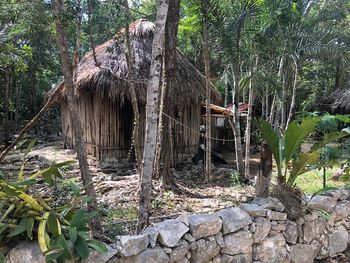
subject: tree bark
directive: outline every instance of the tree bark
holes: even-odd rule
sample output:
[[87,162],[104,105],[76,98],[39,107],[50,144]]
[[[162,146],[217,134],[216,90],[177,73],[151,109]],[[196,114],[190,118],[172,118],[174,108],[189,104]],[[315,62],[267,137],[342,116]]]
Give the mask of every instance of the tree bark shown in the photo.
[[152,194],[152,179],[154,163],[154,157],[157,138],[157,126],[158,108],[161,70],[164,41],[164,33],[167,16],[169,0],[161,0],[158,7],[155,30],[152,47],[152,56],[150,70],[150,77],[147,89],[146,112],[146,127],[143,160],[143,165],[141,175],[141,185],[139,209],[138,220],[138,232],[140,232],[149,224],[149,209],[151,204]]
[[293,58],[294,66],[294,77],[293,86],[291,102],[290,107],[288,118],[285,127],[287,128],[292,118],[294,109],[295,107],[296,92],[298,85],[298,75],[299,67],[298,63],[297,58]]
[[[60,53],[61,65],[62,71],[64,76],[64,80],[67,92],[67,96],[68,104],[72,120],[72,124],[75,137],[75,149],[77,153],[77,158],[79,162],[79,166],[82,180],[85,191],[88,196],[91,197],[91,201],[87,203],[88,211],[97,211],[97,203],[91,174],[89,170],[86,153],[85,144],[83,140],[83,132],[78,111],[78,99],[74,92],[75,88],[73,77],[73,66],[70,59],[69,50],[62,19],[63,11],[63,0],[54,0],[53,10],[55,18],[56,31],[58,44]],[[99,235],[102,229],[98,218],[94,217],[89,222],[92,233],[95,236]]]
[[205,181],[208,183],[211,179],[211,152],[212,148],[211,143],[211,112],[210,108],[211,98],[211,94],[210,71],[209,57],[208,34],[208,9],[207,11],[208,4],[208,0],[203,1],[203,54],[205,67],[206,87],[206,150],[206,156],[205,160],[206,168],[206,174]]
[[248,114],[247,118],[246,129],[246,133],[245,158],[245,169],[244,167],[245,174],[245,178],[249,178],[250,176],[250,162],[249,164],[250,158],[250,149],[251,133],[252,117],[252,113],[253,105],[255,100],[254,85],[255,85],[254,76],[257,67],[258,59],[257,57],[256,60],[255,65],[252,71],[252,75],[250,79],[249,88]]
[[261,146],[260,163],[260,172],[257,178],[256,184],[255,186],[256,192],[256,196],[265,198],[269,196],[269,187],[272,174],[272,154],[271,150],[269,146],[266,142],[262,142]]
[[137,170],[140,176],[141,175],[141,171],[142,155],[141,151],[140,128],[140,116],[137,98],[135,88],[134,82],[132,80],[134,79],[133,68],[134,61],[131,44],[129,29],[129,25],[131,22],[131,15],[127,0],[124,0],[124,4],[126,12],[126,26],[125,24],[126,32],[126,47],[127,51],[126,56],[127,60],[128,74],[127,78],[128,78],[129,89],[134,115],[134,124],[132,137],[134,146],[137,165]]

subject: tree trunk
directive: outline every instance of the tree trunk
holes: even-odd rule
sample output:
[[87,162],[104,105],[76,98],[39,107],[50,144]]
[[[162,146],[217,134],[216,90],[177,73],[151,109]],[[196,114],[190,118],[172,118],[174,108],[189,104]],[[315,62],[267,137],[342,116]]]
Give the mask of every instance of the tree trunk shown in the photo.
[[245,170],[244,168],[245,174],[245,178],[249,178],[250,176],[250,166],[249,162],[250,158],[250,147],[251,135],[252,117],[252,113],[253,105],[255,100],[254,87],[255,83],[254,78],[254,74],[255,74],[258,62],[258,58],[256,58],[255,66],[254,66],[251,78],[250,77],[249,90],[248,113],[246,127],[246,135],[245,156]]
[[137,170],[140,176],[141,174],[141,167],[142,159],[140,133],[140,116],[135,87],[133,80],[134,79],[133,68],[134,61],[131,44],[129,30],[129,25],[131,22],[131,15],[127,0],[124,0],[124,4],[126,12],[126,47],[127,51],[126,56],[127,60],[128,74],[127,78],[128,78],[129,89],[134,115],[134,124],[132,137],[134,146],[137,165]]
[[271,150],[269,146],[266,142],[262,142],[261,146],[260,163],[260,172],[257,178],[257,179],[255,187],[256,191],[256,196],[265,198],[269,196],[269,187],[272,174],[272,154]]
[[[53,8],[55,19],[57,37],[60,54],[62,72],[64,76],[64,80],[67,92],[67,97],[69,109],[71,116],[75,139],[75,149],[76,151],[83,184],[86,194],[91,197],[91,201],[87,203],[88,207],[88,211],[97,211],[97,203],[93,183],[91,174],[89,170],[86,153],[85,144],[83,140],[83,132],[78,111],[78,99],[74,92],[75,86],[73,79],[73,66],[70,59],[69,50],[62,19],[63,11],[63,0],[54,0],[54,4]],[[94,217],[89,222],[92,233],[95,236],[101,232],[101,226],[98,218]]]
[[154,157],[157,138],[157,124],[158,110],[159,94],[162,60],[164,41],[164,34],[169,0],[161,0],[158,8],[154,35],[152,47],[152,56],[150,70],[150,77],[147,89],[146,112],[146,128],[144,145],[143,164],[141,175],[141,185],[139,209],[138,220],[138,232],[140,232],[149,224],[149,209],[151,204],[152,194],[152,178],[154,163]]
[[206,168],[206,174],[205,181],[208,183],[211,179],[211,141],[211,112],[210,108],[211,98],[211,94],[210,71],[209,57],[208,34],[208,9],[207,11],[208,4],[208,0],[203,1],[203,54],[205,67],[206,87],[206,150],[206,156],[205,160]]
[[171,119],[169,118],[174,118],[174,107],[172,98],[174,89],[173,90],[175,72],[176,68],[176,56],[177,36],[179,20],[180,0],[172,0],[169,4],[168,12],[165,31],[164,69],[165,77],[165,86],[164,99],[168,102],[164,105],[163,110],[169,117],[162,116],[164,120],[163,123],[163,137],[159,139],[161,139],[161,161],[162,165],[161,175],[163,179],[163,184],[166,185],[170,184],[172,182],[170,179],[171,173],[170,169],[173,164],[172,161],[172,147],[168,147],[172,145],[171,134]]
[[5,73],[5,81],[4,100],[4,118],[3,122],[4,136],[4,141],[5,147],[8,147],[9,145],[9,124],[8,120],[9,116],[9,101],[10,83],[10,73],[11,72],[7,71]]
[[298,85],[298,74],[299,68],[297,58],[293,58],[294,66],[295,68],[294,73],[294,77],[293,86],[291,102],[290,107],[288,118],[285,127],[287,128],[292,118],[295,105],[296,93],[296,92]]

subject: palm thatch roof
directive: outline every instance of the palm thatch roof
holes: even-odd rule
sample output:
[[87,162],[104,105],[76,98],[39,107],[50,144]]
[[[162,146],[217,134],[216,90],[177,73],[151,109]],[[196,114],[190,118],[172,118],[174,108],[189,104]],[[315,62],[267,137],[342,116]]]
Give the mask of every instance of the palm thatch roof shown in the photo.
[[328,107],[331,112],[334,113],[346,114],[350,114],[350,81],[347,89],[338,89],[331,93],[331,95],[326,98],[325,103]]
[[[76,87],[78,94],[87,93],[93,93],[102,97],[107,96],[113,100],[120,97],[129,97],[127,76],[128,72],[126,58],[125,29],[122,29],[115,37],[100,45],[95,48],[96,59],[100,66],[96,66],[92,50],[88,52],[82,59],[78,65]],[[153,34],[155,26],[152,22],[141,19],[134,22],[129,26],[130,36],[134,59],[133,72],[135,83],[136,94],[140,103],[145,103],[146,99],[146,91],[150,68],[152,48]],[[186,58],[181,52],[177,50],[176,55],[176,68],[172,95],[175,105],[187,104],[200,102],[205,99],[205,78]],[[47,94],[46,98],[51,98],[57,102],[64,98],[65,94],[65,89],[64,82],[62,82]],[[219,99],[220,95],[213,85],[213,95],[214,101]]]

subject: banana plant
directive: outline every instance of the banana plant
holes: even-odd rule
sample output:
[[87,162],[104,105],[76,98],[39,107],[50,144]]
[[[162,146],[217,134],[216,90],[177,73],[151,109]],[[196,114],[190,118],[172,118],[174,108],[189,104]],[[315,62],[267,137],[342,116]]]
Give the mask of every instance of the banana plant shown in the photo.
[[277,176],[279,184],[285,184],[293,186],[297,177],[312,169],[312,166],[320,162],[320,149],[331,142],[338,140],[350,134],[349,130],[345,129],[341,131],[331,132],[326,134],[317,142],[312,145],[308,151],[301,151],[301,144],[314,133],[316,132],[317,127],[321,120],[321,117],[307,117],[299,121],[294,121],[289,124],[284,134],[274,130],[268,122],[262,119],[257,121],[257,123],[263,139],[267,142],[270,147],[277,166]]

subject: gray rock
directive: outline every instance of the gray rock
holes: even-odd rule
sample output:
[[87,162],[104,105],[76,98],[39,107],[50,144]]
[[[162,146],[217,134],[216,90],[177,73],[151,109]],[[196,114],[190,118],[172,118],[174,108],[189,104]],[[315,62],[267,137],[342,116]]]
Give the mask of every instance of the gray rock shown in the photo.
[[252,262],[252,255],[250,254],[244,254],[232,255],[222,254],[221,257],[221,263],[248,263]]
[[252,223],[252,221],[249,215],[238,207],[234,207],[232,208],[228,208],[220,211],[216,213],[217,215],[221,217],[223,224],[223,234],[226,234],[234,232]]
[[254,242],[259,243],[263,241],[267,236],[271,228],[271,221],[263,217],[257,217],[255,220],[255,225],[256,223],[255,229],[254,236],[253,234],[254,240]]
[[320,248],[314,245],[301,244],[291,245],[290,259],[292,263],[313,263],[316,256],[317,255]]
[[274,211],[283,212],[285,208],[285,207],[277,198],[271,197],[267,197],[269,198],[255,198],[253,202],[253,203],[258,204],[262,208],[266,209],[270,209]]
[[285,240],[282,234],[277,235],[266,238],[261,244],[254,244],[253,249],[253,260],[257,260],[262,262],[266,262],[283,263],[285,260],[287,256],[287,252],[285,246],[286,245]]
[[303,229],[304,236],[303,238],[306,242],[310,242],[315,238],[323,234],[324,231],[326,226],[326,222],[322,219],[321,218],[317,218],[316,220],[310,222],[308,221],[305,222]]
[[139,253],[147,248],[149,243],[149,239],[148,235],[144,234],[141,235],[131,236],[130,235],[117,237],[116,247],[120,252],[122,256],[127,257],[135,255]]
[[240,231],[230,234],[224,236],[225,247],[221,249],[221,253],[230,254],[230,255],[241,254],[250,254],[252,251],[253,238],[251,233],[249,231],[241,230]]
[[174,247],[183,236],[184,234],[188,232],[189,228],[183,223],[180,221],[172,219],[173,220],[168,220],[155,224],[154,227],[159,234],[158,239],[159,243],[165,246],[170,247]]
[[182,237],[189,242],[191,242],[195,241],[195,238],[189,233],[187,233]]
[[140,253],[141,254],[133,255],[135,256],[121,258],[114,262],[112,263],[167,263],[169,262],[169,258],[167,254],[163,251],[163,249],[158,246],[154,247],[156,248],[148,248]]
[[183,213],[178,217],[175,219],[181,221],[183,223],[187,226],[189,226],[189,217],[187,213],[185,212]]
[[199,239],[205,237],[214,235],[219,232],[222,226],[222,220],[217,215],[213,214],[209,215],[201,214],[196,214],[198,215],[193,215],[189,216],[190,228],[190,230],[192,235],[195,239]]
[[348,245],[349,235],[345,228],[342,226],[340,226],[335,229],[335,232],[329,235],[329,242],[328,240],[329,248],[329,252],[331,256],[337,253],[339,253],[345,251]]
[[150,226],[148,227],[140,233],[143,234],[148,235],[149,239],[149,242],[152,248],[153,248],[157,245],[157,241],[159,234],[159,232],[153,227],[155,226]]
[[170,256],[170,260],[169,263],[177,262],[183,259],[184,258],[186,258],[187,253],[189,250],[189,246],[187,242],[183,240],[181,240],[177,246],[173,249],[169,256]]
[[251,216],[254,217],[259,217],[257,216],[265,217],[268,210],[268,209],[263,208],[257,204],[253,203],[244,203],[240,205],[240,208]]
[[215,239],[217,243],[221,248],[225,246],[224,240],[221,232],[219,232],[215,235]]
[[37,242],[23,242],[18,245],[12,249],[11,249],[7,255],[6,260],[7,263],[18,263],[29,262],[42,263],[46,263],[46,259],[42,254],[38,245]]
[[286,224],[284,223],[278,223],[276,224],[272,224],[272,225],[271,229],[277,231],[284,231],[286,228]]
[[106,253],[102,253],[95,251],[90,252],[89,256],[88,258],[83,260],[82,263],[93,263],[102,262],[106,262],[110,259],[116,254],[118,253],[118,250],[116,249],[111,245],[107,245],[107,251]]
[[270,220],[274,220],[279,221],[285,220],[287,219],[287,215],[288,214],[279,212],[271,211],[271,210],[267,212],[267,216]]
[[326,211],[327,212],[332,212],[334,209],[336,205],[337,201],[338,200],[334,198],[329,196],[321,195],[319,195],[312,198],[308,205],[311,209],[321,209]]
[[342,201],[337,203],[333,212],[332,215],[334,217],[334,221],[343,220],[341,219],[346,219],[350,214],[350,202],[346,201]]
[[190,260],[191,263],[204,263],[208,262],[212,259],[220,252],[220,248],[216,242],[217,241],[210,241],[202,239],[196,241],[197,247],[197,249],[193,251]]
[[286,222],[286,229],[283,234],[287,242],[291,244],[296,244],[298,236],[298,228],[296,223],[288,220]]

